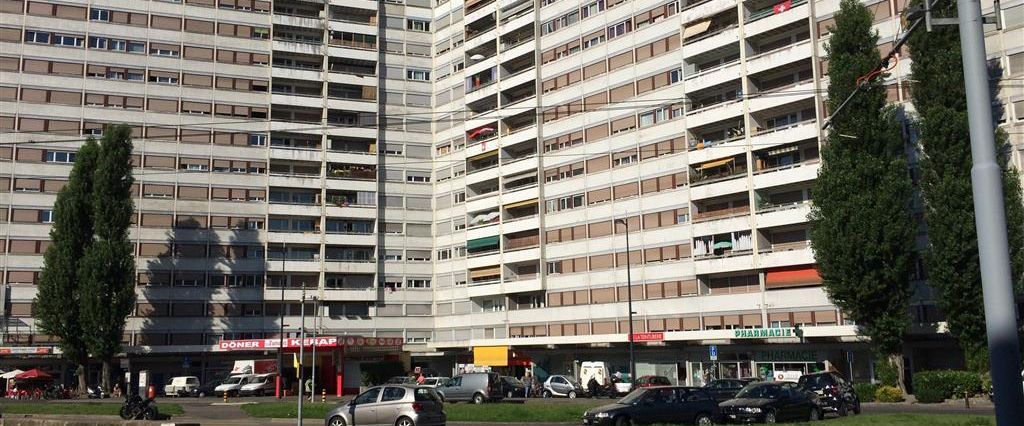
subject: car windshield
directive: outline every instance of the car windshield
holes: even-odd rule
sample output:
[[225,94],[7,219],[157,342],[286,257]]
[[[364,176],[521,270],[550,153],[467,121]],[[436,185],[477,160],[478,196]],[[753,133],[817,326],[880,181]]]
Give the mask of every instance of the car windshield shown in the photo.
[[621,404],[632,404],[640,401],[648,391],[645,389],[638,389],[631,392],[617,402]]
[[241,381],[241,377],[230,377],[223,382],[223,384],[237,384]]
[[504,380],[508,383],[512,385],[521,385],[524,383],[518,379],[514,377],[504,377]]
[[252,379],[249,383],[250,384],[261,384],[266,383],[267,379],[267,377],[257,377]]
[[817,390],[822,389],[833,384],[831,378],[826,375],[809,375],[800,377],[798,383],[805,388],[811,390]]
[[749,385],[741,390],[736,396],[736,398],[761,398],[770,399],[777,398],[780,392],[780,389],[778,385]]

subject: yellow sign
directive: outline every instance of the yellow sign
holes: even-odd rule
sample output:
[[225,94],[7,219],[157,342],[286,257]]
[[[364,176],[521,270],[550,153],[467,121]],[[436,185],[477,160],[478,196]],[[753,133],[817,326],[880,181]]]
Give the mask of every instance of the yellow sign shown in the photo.
[[478,365],[496,367],[508,366],[509,350],[509,346],[491,346],[487,347],[473,347],[474,359],[473,364]]

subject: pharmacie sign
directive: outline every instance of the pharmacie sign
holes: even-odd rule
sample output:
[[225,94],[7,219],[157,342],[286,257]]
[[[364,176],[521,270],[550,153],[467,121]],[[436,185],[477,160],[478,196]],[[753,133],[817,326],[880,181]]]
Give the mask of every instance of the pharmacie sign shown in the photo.
[[780,338],[797,337],[797,336],[793,328],[762,328],[758,329],[735,329],[733,337],[739,339],[753,339],[776,338]]

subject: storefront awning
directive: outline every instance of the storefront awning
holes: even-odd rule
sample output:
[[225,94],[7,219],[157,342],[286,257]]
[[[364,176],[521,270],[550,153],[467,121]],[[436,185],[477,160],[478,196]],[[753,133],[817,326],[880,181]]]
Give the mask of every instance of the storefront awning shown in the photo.
[[698,170],[704,170],[712,168],[721,166],[735,161],[732,157],[718,160],[703,164],[698,167]]
[[701,34],[705,32],[709,29],[711,24],[711,19],[706,19],[708,20],[701,21],[685,27],[682,37],[684,39],[695,36]]
[[501,272],[500,266],[493,266],[469,271],[469,278],[474,279],[485,277],[499,276]]
[[535,204],[537,204],[538,200],[536,199],[530,199],[524,201],[507,204],[504,207],[507,209],[520,207]]
[[822,280],[817,270],[813,266],[803,265],[803,266],[769,269],[766,274],[765,281],[766,288],[777,288],[790,287],[820,283]]
[[477,249],[495,246],[499,245],[499,236],[489,236],[491,237],[486,237],[470,240],[467,241],[467,249]]

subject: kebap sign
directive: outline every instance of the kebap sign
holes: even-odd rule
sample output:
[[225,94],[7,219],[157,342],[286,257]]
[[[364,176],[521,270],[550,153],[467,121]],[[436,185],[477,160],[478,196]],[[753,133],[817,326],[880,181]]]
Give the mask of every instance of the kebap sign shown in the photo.
[[356,336],[324,336],[320,337],[303,339],[295,338],[289,338],[283,339],[283,347],[281,339],[272,339],[221,340],[218,345],[219,350],[226,351],[236,351],[274,349],[281,347],[286,349],[304,347],[331,348],[340,346],[371,347],[400,346],[404,343],[402,338],[380,338]]

